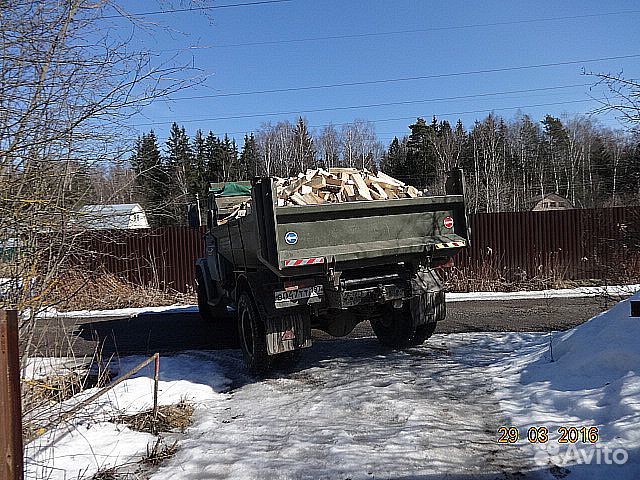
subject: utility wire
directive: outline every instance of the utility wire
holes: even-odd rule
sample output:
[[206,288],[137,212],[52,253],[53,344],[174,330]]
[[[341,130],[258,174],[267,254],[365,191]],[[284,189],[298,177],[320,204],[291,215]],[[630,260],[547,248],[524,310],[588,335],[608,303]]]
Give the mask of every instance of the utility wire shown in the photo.
[[[511,110],[540,107],[582,103],[590,102],[598,99],[582,99],[578,100],[573,100],[558,102],[554,102],[534,104],[506,107],[477,110],[462,111],[458,112],[436,113],[429,114],[431,116],[442,117],[456,115],[460,115],[492,112],[496,111]],[[403,120],[414,119],[417,117],[415,116],[408,116],[382,119],[368,120],[373,123],[379,123]],[[176,123],[175,121],[162,121],[160,122],[153,122],[133,124],[130,126],[134,127],[145,126],[166,125]],[[218,120],[215,118],[196,118],[179,121],[180,124],[200,122],[213,121]],[[337,124],[331,123],[319,125],[309,125],[309,128],[317,128],[332,125],[337,126],[350,124],[346,122],[342,124]],[[225,132],[229,135],[249,133],[249,131],[241,132]]]
[[203,48],[223,48],[285,44],[308,42],[329,40],[352,39],[418,33],[476,28],[527,24],[554,21],[560,21],[589,18],[597,18],[606,16],[629,15],[640,13],[640,10],[627,10],[622,11],[591,14],[551,17],[532,19],[509,21],[485,23],[456,25],[415,29],[410,29],[380,32],[367,32],[351,34],[334,35],[289,39],[236,43],[213,45]]
[[193,7],[188,7],[175,9],[141,12],[127,14],[109,15],[94,17],[97,19],[108,19],[125,18],[128,16],[133,18],[138,17],[163,15],[166,14],[190,12],[235,8],[240,7],[250,7],[274,4],[289,3],[296,0],[259,0],[242,3],[235,3],[216,5]]
[[219,117],[210,118],[206,119],[212,121],[273,116],[280,116],[297,114],[301,114],[358,109],[375,108],[387,106],[392,106],[407,105],[431,102],[437,102],[453,100],[461,100],[513,94],[548,91],[590,86],[590,82],[581,84],[563,85],[557,86],[537,88],[475,94],[446,97],[440,97],[425,99],[390,102],[344,106],[315,108],[311,109],[290,111],[252,113],[244,113]]
[[624,55],[578,60],[543,63],[530,65],[524,65],[464,71],[414,76],[410,76],[386,79],[346,82],[295,87],[223,93],[169,98],[172,100],[188,100],[210,98],[232,97],[250,95],[303,91],[344,87],[394,83],[430,79],[455,77],[482,74],[495,73],[562,66],[605,61],[627,59],[640,57],[640,54]]

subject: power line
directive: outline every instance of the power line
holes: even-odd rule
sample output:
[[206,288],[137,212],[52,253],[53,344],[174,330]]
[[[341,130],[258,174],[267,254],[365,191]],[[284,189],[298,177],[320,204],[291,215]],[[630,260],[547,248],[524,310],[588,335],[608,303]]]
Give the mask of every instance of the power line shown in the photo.
[[96,19],[111,19],[131,17],[153,16],[174,13],[178,13],[213,10],[220,9],[225,9],[241,7],[248,7],[274,4],[289,3],[296,0],[260,0],[242,3],[234,3],[218,5],[192,7],[164,10],[141,12],[127,14],[123,13],[116,15],[97,16]]
[[419,80],[465,76],[470,75],[494,73],[523,70],[553,67],[605,61],[627,59],[640,57],[640,54],[625,55],[595,58],[591,59],[577,60],[543,63],[539,64],[504,67],[456,72],[402,77],[386,79],[333,83],[307,86],[235,92],[170,98],[172,100],[190,100],[197,99],[230,97],[250,95],[303,91],[343,87],[393,83]]
[[622,11],[591,14],[565,16],[497,22],[473,24],[454,25],[416,29],[410,29],[380,32],[367,32],[352,34],[332,35],[291,39],[237,43],[213,45],[203,48],[223,48],[285,44],[330,40],[349,39],[364,38],[428,32],[465,29],[526,24],[554,21],[559,21],[609,16],[636,14],[640,13],[640,10],[628,10]]
[[[303,110],[272,112],[252,113],[240,114],[218,117],[207,118],[206,121],[213,121],[237,119],[263,117],[271,116],[300,115],[311,113],[334,111],[340,111],[356,109],[375,108],[386,106],[392,106],[407,105],[431,102],[438,102],[452,100],[460,100],[514,94],[548,91],[589,86],[589,83],[565,85],[546,87],[477,94],[414,100],[368,104],[319,108]],[[153,125],[155,123],[141,123],[132,125],[137,126]]]
[[[574,100],[524,105],[507,107],[495,108],[479,110],[473,110],[456,112],[438,113],[433,113],[428,116],[443,117],[457,115],[461,115],[481,113],[489,113],[497,111],[512,110],[570,104],[585,103],[599,99],[581,99],[579,100]],[[403,120],[411,120],[417,118],[415,115],[409,116],[369,120],[368,121],[372,123],[380,123]],[[134,124],[131,126],[143,126],[166,125],[174,123],[174,121],[164,121],[162,122],[151,122],[143,124]],[[316,125],[309,125],[308,128],[319,128],[331,125],[336,126],[348,125],[352,122],[346,122],[342,123],[331,123]],[[190,119],[179,122],[180,124],[211,121],[209,118],[200,118],[198,119]],[[235,135],[248,133],[253,130],[244,130],[246,131],[224,132],[228,135]],[[221,133],[214,133],[217,135],[221,135]]]

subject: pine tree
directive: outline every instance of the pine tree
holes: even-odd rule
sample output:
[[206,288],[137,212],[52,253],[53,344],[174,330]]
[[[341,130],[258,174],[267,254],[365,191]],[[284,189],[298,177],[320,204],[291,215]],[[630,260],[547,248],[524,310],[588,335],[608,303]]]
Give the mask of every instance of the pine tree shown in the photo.
[[[552,191],[557,194],[561,194],[561,185],[566,184],[566,178],[563,178],[563,169],[566,158],[566,151],[568,143],[568,133],[561,120],[550,115],[546,115],[545,119],[542,121],[545,140],[546,165],[550,166],[553,185]],[[564,195],[568,194],[564,191]],[[543,193],[549,193],[548,191]]]
[[293,131],[294,166],[300,172],[304,172],[308,168],[312,167],[315,162],[315,149],[313,139],[308,130],[306,121],[300,116]]
[[173,216],[174,218],[173,224],[182,224],[186,218],[186,211],[188,204],[192,202],[195,198],[195,193],[193,190],[197,173],[193,163],[193,155],[189,137],[187,135],[184,127],[180,127],[174,122],[171,128],[169,137],[166,143],[167,149],[167,165],[171,178],[171,195]]
[[193,181],[190,189],[193,194],[197,194],[200,200],[206,199],[208,194],[209,180],[209,173],[206,141],[201,130],[197,130],[193,142],[193,162],[194,170]]
[[385,173],[393,177],[399,178],[401,176],[406,176],[407,147],[406,146],[407,139],[406,137],[401,141],[395,136],[390,144],[387,152],[385,153],[381,162],[380,169]]
[[137,140],[135,153],[131,160],[132,167],[136,176],[136,183],[138,191],[138,198],[145,209],[150,222],[154,227],[168,224],[167,209],[167,199],[170,193],[169,176],[161,157],[156,135],[152,129],[149,134],[144,134]]
[[411,133],[408,139],[407,145],[408,149],[406,166],[406,170],[402,180],[419,188],[424,188],[435,183],[436,171],[437,173],[436,160],[430,145],[430,139],[435,133],[437,122],[434,116],[431,126],[422,118],[418,118],[415,124],[410,125]]
[[249,136],[245,134],[243,146],[239,162],[241,166],[241,179],[245,179],[248,180],[260,175],[259,164],[259,160],[256,142],[252,132]]
[[205,141],[206,162],[208,174],[208,182],[221,182],[223,177],[222,170],[222,147],[220,141],[210,130]]

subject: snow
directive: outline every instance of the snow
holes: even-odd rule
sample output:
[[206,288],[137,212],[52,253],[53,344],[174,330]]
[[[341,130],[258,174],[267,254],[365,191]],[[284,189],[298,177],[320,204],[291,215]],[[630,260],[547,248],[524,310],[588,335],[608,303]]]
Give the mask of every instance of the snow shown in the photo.
[[[306,353],[300,366],[292,371],[279,371],[262,380],[244,373],[239,351],[189,352],[161,359],[160,403],[174,403],[186,397],[195,403],[194,424],[183,434],[170,434],[168,441],[178,440],[179,452],[150,475],[152,479],[280,479],[491,478],[592,479],[609,477],[626,480],[640,477],[640,319],[629,318],[629,299],[571,331],[556,333],[470,333],[433,336],[424,346],[395,352],[382,349],[374,338],[317,341]],[[101,467],[138,461],[154,438],[110,422],[118,412],[135,413],[151,406],[152,372],[148,368],[85,409],[70,425],[49,433],[27,446],[28,479],[46,473],[55,479],[88,478]],[[595,445],[560,446],[557,441],[558,426],[598,426],[601,440]],[[527,443],[525,434],[530,426],[548,427],[551,441],[541,447]],[[502,425],[519,427],[521,441],[514,445],[498,445],[497,429]],[[601,453],[624,450],[626,463],[596,464]],[[143,357],[121,358],[120,372],[138,363]],[[94,392],[87,390],[64,404],[69,407]]]
[[49,307],[38,314],[36,318],[92,318],[115,317],[121,318],[128,317],[134,317],[145,314],[164,313],[197,313],[198,309],[197,305],[172,305],[168,306],[147,307],[131,308],[125,308],[105,310],[83,310],[63,312],[58,312],[55,308]]
[[559,298],[592,297],[603,296],[607,295],[624,297],[629,296],[640,290],[640,285],[635,284],[633,285],[605,286],[593,287],[582,287],[570,289],[559,289],[509,292],[477,292],[461,293],[451,292],[446,295],[447,302],[472,301],[483,301],[536,299]]
[[[26,478],[43,478],[65,480],[79,478],[91,478],[98,470],[138,461],[147,451],[148,444],[154,444],[155,438],[150,434],[133,431],[121,424],[112,423],[113,418],[123,414],[133,414],[149,409],[153,404],[153,364],[83,408],[68,424],[50,431],[28,444],[25,451]],[[219,400],[225,397],[224,391],[228,389],[230,382],[218,369],[210,354],[200,352],[161,358],[159,390],[159,405],[168,405],[184,400],[197,404],[205,400]],[[63,403],[65,411],[95,393],[98,389],[89,389]],[[145,357],[125,357],[116,366],[122,372],[126,372],[142,361]]]
[[[500,292],[478,292],[460,293],[452,292],[446,294],[447,302],[474,301],[487,301],[558,298],[591,297],[609,295],[622,297],[631,295],[640,289],[640,285],[622,285],[618,286],[584,287],[570,289],[565,289],[530,291]],[[133,317],[146,314],[165,313],[198,313],[198,305],[172,305],[170,306],[126,308],[107,310],[85,310],[62,312],[50,307],[39,313],[37,318],[92,318],[115,317]]]
[[[534,453],[541,460],[561,465],[579,455],[624,449],[628,456],[624,471],[629,474],[628,478],[640,478],[640,341],[640,318],[630,317],[630,300],[624,300],[608,311],[567,332],[544,336],[523,345],[504,360],[491,367],[496,376],[501,407],[512,423],[525,432],[531,426],[544,425],[557,437],[557,429],[562,426],[593,426],[599,428],[600,440],[596,446],[578,444],[570,449],[553,442],[545,448],[533,447]],[[604,474],[619,478],[621,467],[615,463],[596,467],[584,464],[570,465],[571,478],[603,478]],[[630,299],[640,299],[640,292]]]
[[86,371],[88,367],[88,360],[82,358],[78,359],[69,357],[34,357],[29,358],[21,373],[22,378],[28,380],[39,380],[52,375],[58,375],[63,376],[75,372],[79,372]]

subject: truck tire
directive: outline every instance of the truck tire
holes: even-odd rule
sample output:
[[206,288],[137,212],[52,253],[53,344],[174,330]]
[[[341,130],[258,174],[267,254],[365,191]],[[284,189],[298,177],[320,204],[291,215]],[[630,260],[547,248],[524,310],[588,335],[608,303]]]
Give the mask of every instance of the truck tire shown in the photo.
[[238,321],[238,330],[240,343],[243,354],[245,364],[248,370],[256,374],[263,374],[271,369],[272,360],[267,351],[266,337],[264,325],[249,293],[243,292],[240,296],[237,307]]
[[426,340],[432,336],[435,331],[437,324],[436,322],[430,322],[430,323],[418,325],[416,328],[413,338],[411,340],[411,345],[416,346],[422,345]]
[[411,346],[416,332],[408,305],[404,306],[400,309],[393,308],[389,303],[382,307],[379,317],[371,320],[371,325],[374,332],[380,343],[385,346],[396,349],[401,349]]
[[300,362],[302,358],[303,354],[303,349],[297,349],[295,350],[289,351],[282,353],[273,356],[273,366],[277,369],[281,370],[284,372],[289,372],[296,369],[295,368]]

